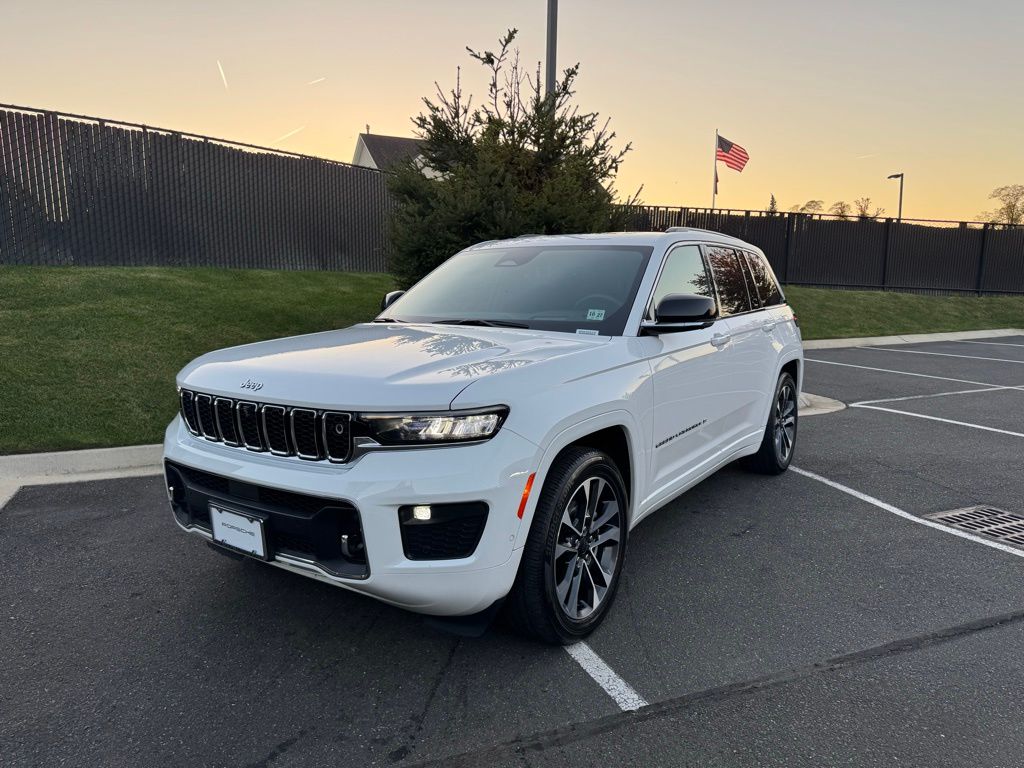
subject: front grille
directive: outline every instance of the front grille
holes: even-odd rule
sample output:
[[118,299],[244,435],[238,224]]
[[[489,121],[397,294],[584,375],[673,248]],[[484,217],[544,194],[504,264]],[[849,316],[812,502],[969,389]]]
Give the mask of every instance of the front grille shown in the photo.
[[315,563],[331,574],[347,578],[367,578],[369,571],[359,514],[353,505],[345,501],[278,489],[215,474],[174,462],[166,461],[165,472],[173,511],[180,524],[211,532],[210,503],[219,503],[229,509],[263,513],[270,556],[286,555]]
[[351,453],[351,414],[238,400],[185,390],[180,391],[180,408],[182,417],[189,431],[208,440],[254,451],[268,451],[279,456],[293,456],[312,461],[347,462]]
[[413,560],[435,560],[465,558],[473,554],[480,540],[487,520],[488,506],[482,502],[471,502],[434,505],[430,505],[430,518],[426,520],[415,519],[414,507],[404,506],[399,509],[399,518],[403,548],[406,558]]

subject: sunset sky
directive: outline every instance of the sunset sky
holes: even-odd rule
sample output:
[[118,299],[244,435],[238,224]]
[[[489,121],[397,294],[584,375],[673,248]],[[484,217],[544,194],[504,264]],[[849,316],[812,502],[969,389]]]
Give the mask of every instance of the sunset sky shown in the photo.
[[[559,68],[581,62],[580,106],[610,116],[621,141],[634,143],[616,186],[625,194],[644,184],[643,200],[651,204],[709,205],[714,130],[745,147],[752,158],[741,175],[720,165],[719,207],[764,208],[773,192],[783,209],[815,197],[826,203],[866,196],[895,214],[898,184],[885,176],[906,172],[905,217],[967,219],[993,207],[987,197],[993,187],[1024,182],[1024,70],[1020,45],[1024,5],[1016,0],[823,2],[734,0],[728,3],[585,0],[560,0]],[[507,27],[518,27],[523,60],[536,63],[544,51],[545,0],[497,2],[487,0],[264,2],[75,2],[4,0],[0,74],[0,102],[121,119],[248,142],[350,161],[357,135],[368,123],[374,133],[411,135],[410,119],[436,80],[449,87],[462,64],[465,89],[484,96],[485,77],[463,48],[490,46]]]

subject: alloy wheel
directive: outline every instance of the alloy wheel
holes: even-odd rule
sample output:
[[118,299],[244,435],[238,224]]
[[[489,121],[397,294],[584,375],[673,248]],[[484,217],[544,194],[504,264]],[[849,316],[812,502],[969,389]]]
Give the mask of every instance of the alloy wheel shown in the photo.
[[620,553],[624,506],[614,486],[602,477],[594,475],[584,479],[571,494],[561,517],[553,555],[553,568],[556,602],[567,617],[574,620],[586,620],[601,604],[611,587]]
[[785,464],[789,459],[795,443],[797,406],[795,388],[787,381],[779,390],[773,410],[774,432],[774,444],[777,458],[781,464]]

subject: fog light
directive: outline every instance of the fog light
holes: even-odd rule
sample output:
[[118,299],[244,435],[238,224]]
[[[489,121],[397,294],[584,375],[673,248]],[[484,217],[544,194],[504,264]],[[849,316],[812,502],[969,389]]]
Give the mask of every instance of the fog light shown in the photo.
[[414,506],[412,511],[414,519],[422,521],[429,521],[431,518],[431,507],[426,505],[421,505],[419,506]]

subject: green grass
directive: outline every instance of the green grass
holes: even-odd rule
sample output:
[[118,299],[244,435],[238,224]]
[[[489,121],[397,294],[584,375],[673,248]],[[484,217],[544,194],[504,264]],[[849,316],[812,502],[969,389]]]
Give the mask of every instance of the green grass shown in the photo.
[[152,268],[0,267],[0,454],[159,442],[176,406],[174,374],[190,360],[207,351],[263,339],[344,327],[376,316],[382,294],[391,288],[391,277],[376,274]]
[[943,296],[871,291],[846,291],[790,286],[785,288],[786,296],[798,315],[804,339],[839,338],[1006,328],[1024,328],[1024,296]]
[[[206,351],[257,340],[343,327],[375,316],[381,295],[392,287],[390,277],[370,274],[154,268],[0,267],[0,454],[158,442],[175,409],[174,375],[185,363]],[[806,339],[1024,326],[1024,297],[947,297],[789,287],[786,294],[798,313]]]

